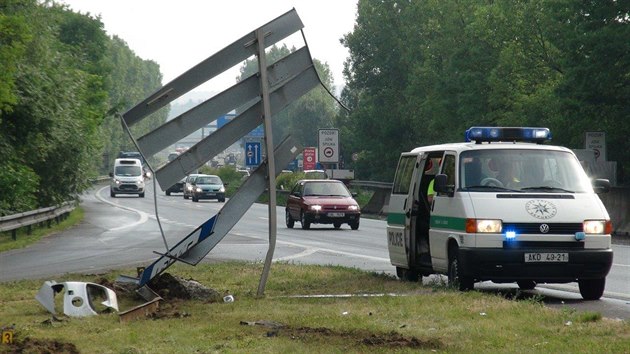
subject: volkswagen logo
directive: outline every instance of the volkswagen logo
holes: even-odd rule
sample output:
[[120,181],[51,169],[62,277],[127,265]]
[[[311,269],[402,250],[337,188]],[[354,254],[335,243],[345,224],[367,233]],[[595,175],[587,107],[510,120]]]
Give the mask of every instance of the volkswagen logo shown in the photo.
[[539,228],[540,232],[544,234],[548,233],[550,229],[549,225],[547,224],[541,224]]

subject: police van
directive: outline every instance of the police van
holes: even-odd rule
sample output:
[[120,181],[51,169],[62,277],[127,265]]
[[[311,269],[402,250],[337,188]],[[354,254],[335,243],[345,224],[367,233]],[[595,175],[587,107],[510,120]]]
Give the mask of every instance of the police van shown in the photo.
[[475,282],[517,283],[520,289],[533,289],[538,283],[560,283],[577,282],[582,298],[595,301],[603,295],[606,277],[612,265],[613,253],[611,247],[612,224],[609,216],[597,193],[609,192],[610,182],[603,179],[590,180],[574,153],[567,148],[543,144],[552,138],[548,128],[472,127],[466,131],[466,142],[420,147],[401,154],[390,196],[387,224],[388,252],[398,277],[404,280],[415,281],[431,274],[446,274],[450,284],[463,291],[473,289]]

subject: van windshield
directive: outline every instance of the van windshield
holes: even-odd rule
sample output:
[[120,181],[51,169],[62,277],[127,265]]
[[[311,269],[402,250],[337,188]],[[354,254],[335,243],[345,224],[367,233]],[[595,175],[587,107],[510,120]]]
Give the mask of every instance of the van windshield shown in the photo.
[[142,174],[142,170],[140,166],[131,166],[119,165],[121,166],[116,166],[115,171],[115,175],[118,176],[123,176],[130,177],[141,176]]
[[590,181],[576,158],[569,152],[550,150],[512,149],[497,149],[495,150],[479,150],[462,152],[460,156],[459,177],[460,189],[467,191],[494,192],[498,191],[568,193],[592,193],[593,191]]

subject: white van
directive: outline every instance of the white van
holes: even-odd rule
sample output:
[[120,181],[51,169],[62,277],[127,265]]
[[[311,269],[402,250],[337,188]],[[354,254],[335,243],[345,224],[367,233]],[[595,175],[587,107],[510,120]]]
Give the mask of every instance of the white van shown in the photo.
[[114,172],[109,174],[112,177],[110,185],[110,196],[115,198],[117,194],[138,194],[140,198],[145,196],[145,176],[144,174],[141,160],[132,158],[119,158],[115,160],[114,167]]
[[[517,128],[473,127],[466,131],[466,142],[422,147],[401,154],[390,197],[387,225],[388,248],[391,262],[401,279],[413,281],[433,273],[447,274],[449,282],[463,291],[472,289],[475,282],[488,280],[498,283],[516,282],[521,289],[533,289],[537,283],[565,283],[577,281],[583,298],[589,300],[600,299],[605,287],[605,279],[612,265],[611,233],[612,227],[609,215],[596,193],[609,192],[609,180],[590,180],[572,151],[563,147],[543,145],[551,136],[547,128]],[[431,202],[429,196],[431,190],[436,192]]]

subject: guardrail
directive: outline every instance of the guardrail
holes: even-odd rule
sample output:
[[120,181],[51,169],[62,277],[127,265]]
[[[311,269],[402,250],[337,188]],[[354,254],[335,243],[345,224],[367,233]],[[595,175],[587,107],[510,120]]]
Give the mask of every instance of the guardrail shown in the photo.
[[50,207],[34,210],[16,214],[0,217],[0,232],[11,231],[13,240],[17,240],[17,230],[23,227],[27,227],[27,233],[31,234],[31,226],[35,224],[47,222],[47,227],[50,227],[53,220],[58,223],[65,219],[70,212],[76,208],[76,202],[67,202],[59,206]]

